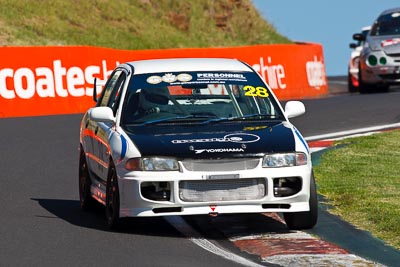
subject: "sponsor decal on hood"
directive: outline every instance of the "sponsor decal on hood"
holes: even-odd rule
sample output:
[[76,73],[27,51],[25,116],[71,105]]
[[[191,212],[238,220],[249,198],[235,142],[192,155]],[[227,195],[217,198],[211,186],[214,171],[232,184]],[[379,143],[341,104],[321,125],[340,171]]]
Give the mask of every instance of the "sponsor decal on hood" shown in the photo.
[[221,138],[215,137],[211,138],[193,139],[178,139],[170,141],[174,144],[191,143],[205,143],[222,142],[243,143],[250,143],[257,142],[260,138],[258,135],[246,133],[231,133],[233,134],[228,134],[224,136]]
[[[181,158],[228,157],[232,157],[240,155],[249,155],[269,153],[287,152],[295,150],[295,140],[292,129],[288,127],[283,122],[273,122],[266,126],[256,126],[240,124],[218,125],[205,125],[189,127],[180,127],[178,126],[173,128],[164,126],[152,127],[151,131],[147,130],[130,134],[130,137],[143,156],[167,156]],[[252,130],[243,130],[245,129],[254,129]]]
[[245,148],[218,148],[214,149],[215,148],[211,149],[193,149],[195,152],[195,154],[208,153],[218,153],[235,152],[243,153],[245,152]]

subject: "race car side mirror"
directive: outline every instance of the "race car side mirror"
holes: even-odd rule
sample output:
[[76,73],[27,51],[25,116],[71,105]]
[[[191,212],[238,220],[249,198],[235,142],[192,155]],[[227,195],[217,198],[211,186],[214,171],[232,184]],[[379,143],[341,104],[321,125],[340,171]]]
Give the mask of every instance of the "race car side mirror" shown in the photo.
[[365,41],[365,37],[364,35],[360,33],[355,33],[357,34],[353,34],[353,39],[359,41]]
[[299,101],[288,101],[285,106],[285,113],[288,118],[291,118],[299,116],[305,113],[305,107],[303,103]]
[[104,107],[95,107],[90,109],[88,113],[90,119],[96,122],[115,122],[115,119],[112,108],[106,107],[102,106]]
[[355,43],[350,43],[349,46],[349,48],[354,49],[359,46]]

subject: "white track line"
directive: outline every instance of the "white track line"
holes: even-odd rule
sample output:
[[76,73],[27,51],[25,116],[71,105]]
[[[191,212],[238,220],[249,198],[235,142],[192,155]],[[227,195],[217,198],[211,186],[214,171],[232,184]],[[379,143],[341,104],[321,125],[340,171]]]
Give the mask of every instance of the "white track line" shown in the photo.
[[185,236],[191,239],[192,242],[204,249],[212,253],[222,257],[228,260],[244,265],[244,266],[259,267],[263,266],[246,259],[217,246],[211,242],[201,236],[198,232],[185,222],[181,216],[167,216],[163,218],[176,229]]
[[287,267],[310,266],[331,266],[352,267],[356,266],[361,267],[384,267],[384,265],[366,260],[358,256],[351,254],[321,254],[317,255],[303,254],[293,254],[289,255],[278,255],[270,257],[266,257],[263,261],[274,264]]
[[346,81],[334,80],[330,80],[329,83],[331,84],[335,84],[346,85],[349,83]]
[[352,130],[344,131],[337,132],[319,135],[311,136],[305,138],[306,141],[314,141],[316,140],[329,139],[344,136],[348,136],[356,134],[371,132],[380,131],[393,128],[400,128],[400,123],[394,123],[396,124],[392,124],[377,126],[362,128]]

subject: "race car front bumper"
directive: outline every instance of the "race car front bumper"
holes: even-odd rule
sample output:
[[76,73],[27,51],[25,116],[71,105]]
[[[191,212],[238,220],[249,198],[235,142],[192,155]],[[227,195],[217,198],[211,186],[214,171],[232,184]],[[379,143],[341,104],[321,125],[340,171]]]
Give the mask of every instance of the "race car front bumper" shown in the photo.
[[259,166],[250,170],[226,171],[222,172],[210,171],[191,171],[184,168],[179,171],[146,171],[132,171],[118,178],[120,197],[120,217],[144,217],[174,215],[193,215],[208,214],[241,213],[286,212],[294,212],[309,211],[310,184],[311,174],[311,165],[278,168],[263,168]]
[[373,51],[368,54],[364,55],[360,61],[362,82],[369,84],[400,84],[400,54],[392,54],[388,55],[382,51]]

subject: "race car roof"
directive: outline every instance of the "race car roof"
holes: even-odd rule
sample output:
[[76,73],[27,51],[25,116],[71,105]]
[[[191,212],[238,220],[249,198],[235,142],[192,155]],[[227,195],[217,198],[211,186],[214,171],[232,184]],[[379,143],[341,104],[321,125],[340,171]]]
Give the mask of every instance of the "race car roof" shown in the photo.
[[148,60],[134,61],[126,63],[134,67],[134,74],[154,73],[163,72],[197,71],[234,71],[232,72],[241,71],[250,72],[254,71],[245,64],[238,60],[231,59],[217,58],[180,58],[178,59],[164,59]]
[[378,16],[380,16],[396,12],[400,12],[400,7],[395,7],[397,8],[392,8],[382,11],[380,15]]

